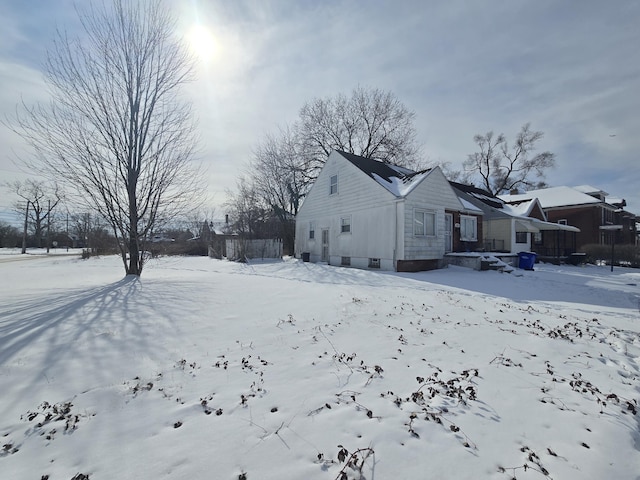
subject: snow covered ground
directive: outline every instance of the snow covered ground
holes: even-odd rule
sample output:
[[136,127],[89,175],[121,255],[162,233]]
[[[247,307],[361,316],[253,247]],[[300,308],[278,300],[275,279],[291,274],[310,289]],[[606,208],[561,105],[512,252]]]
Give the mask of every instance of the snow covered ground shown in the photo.
[[398,274],[332,267],[289,260],[246,265],[203,258],[161,258],[148,263],[141,279],[124,278],[119,257],[88,259],[53,254],[19,262],[0,257],[0,478],[5,479],[284,479],[572,479],[640,479],[640,271],[619,268],[536,265],[536,271],[521,271],[521,276],[456,268],[413,274]]

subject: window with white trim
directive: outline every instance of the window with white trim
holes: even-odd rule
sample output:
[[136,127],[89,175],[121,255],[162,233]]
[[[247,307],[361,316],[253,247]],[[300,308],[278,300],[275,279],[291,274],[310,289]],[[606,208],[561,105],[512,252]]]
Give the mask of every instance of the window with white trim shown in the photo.
[[351,233],[351,219],[350,215],[345,217],[341,217],[341,233]]
[[378,258],[369,258],[368,264],[368,268],[375,268],[379,269],[380,267],[380,259]]
[[460,237],[461,241],[477,241],[477,217],[473,216],[460,215]]
[[414,210],[414,236],[435,236],[435,223],[436,221],[435,212],[426,211],[420,210]]
[[337,174],[330,177],[330,195],[336,194],[338,191],[338,176]]
[[315,222],[310,222],[309,227],[309,239],[315,239]]
[[524,244],[528,243],[528,232],[516,232],[515,241],[518,244]]

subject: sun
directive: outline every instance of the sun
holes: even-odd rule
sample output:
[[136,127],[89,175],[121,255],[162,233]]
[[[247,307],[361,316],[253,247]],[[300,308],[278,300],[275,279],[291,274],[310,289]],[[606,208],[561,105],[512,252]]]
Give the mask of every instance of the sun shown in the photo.
[[190,29],[187,35],[187,40],[191,50],[199,59],[206,61],[211,60],[216,53],[217,47],[214,37],[208,29],[202,25],[197,24]]

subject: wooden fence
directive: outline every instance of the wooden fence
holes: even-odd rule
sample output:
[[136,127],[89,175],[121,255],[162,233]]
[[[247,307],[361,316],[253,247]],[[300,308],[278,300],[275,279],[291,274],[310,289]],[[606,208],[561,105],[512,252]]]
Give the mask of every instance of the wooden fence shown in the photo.
[[282,240],[278,239],[254,239],[252,240],[237,238],[226,239],[226,257],[230,260],[257,259],[278,258],[282,258],[283,252],[283,247]]

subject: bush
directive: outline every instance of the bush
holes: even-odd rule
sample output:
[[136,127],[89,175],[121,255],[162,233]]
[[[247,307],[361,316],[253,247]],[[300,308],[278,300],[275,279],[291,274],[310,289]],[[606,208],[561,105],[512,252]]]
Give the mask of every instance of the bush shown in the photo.
[[[623,266],[628,266],[636,268],[640,268],[640,246],[626,244],[621,245],[615,245],[614,250],[614,265]],[[605,264],[611,264],[611,245],[590,244],[582,247],[580,250],[588,255],[588,262],[595,263],[601,262]]]
[[180,256],[184,255],[189,256],[208,256],[208,246],[205,242],[199,241],[186,241],[184,242],[180,242],[162,243],[154,244],[151,250],[154,256],[165,255],[175,255]]

